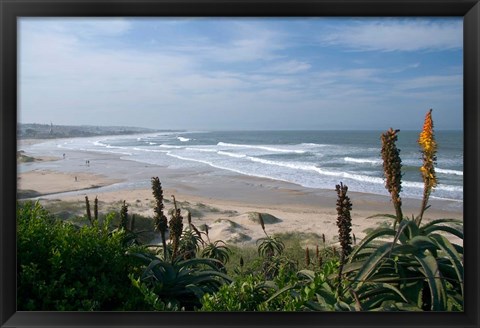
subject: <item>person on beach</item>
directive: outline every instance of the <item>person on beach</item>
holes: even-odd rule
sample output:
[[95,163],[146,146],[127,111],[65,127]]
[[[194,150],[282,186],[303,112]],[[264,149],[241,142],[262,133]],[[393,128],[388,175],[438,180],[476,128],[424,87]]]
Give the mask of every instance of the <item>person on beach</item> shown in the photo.
[[63,159],[65,159],[65,153],[63,153]]
[[77,176],[75,176],[75,182],[77,182]]

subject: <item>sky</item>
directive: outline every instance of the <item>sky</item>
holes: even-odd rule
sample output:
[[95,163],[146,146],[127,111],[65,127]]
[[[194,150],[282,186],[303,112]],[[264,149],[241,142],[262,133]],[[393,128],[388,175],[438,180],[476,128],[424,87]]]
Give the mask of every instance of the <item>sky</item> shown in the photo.
[[345,130],[384,130],[390,127],[406,130],[420,130],[427,110],[433,108],[434,128],[461,130],[463,125],[463,23],[461,18],[189,18],[29,18],[19,18],[18,64],[19,122],[73,125],[98,125],[133,126],[160,129],[216,130]]

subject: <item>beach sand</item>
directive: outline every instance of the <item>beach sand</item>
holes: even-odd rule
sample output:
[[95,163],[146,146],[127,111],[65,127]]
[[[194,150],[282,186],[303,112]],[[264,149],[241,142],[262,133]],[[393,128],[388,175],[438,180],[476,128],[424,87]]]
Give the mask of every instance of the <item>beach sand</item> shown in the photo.
[[109,185],[121,181],[118,179],[109,179],[102,176],[93,174],[80,172],[76,173],[62,173],[46,170],[36,170],[19,174],[17,178],[17,186],[19,190],[24,191],[33,190],[39,195],[43,195],[54,194],[69,191],[73,191],[94,189],[99,187]]
[[[97,195],[100,203],[113,205],[125,200],[129,207],[129,212],[153,217],[153,196],[150,187],[150,177],[158,176],[163,186],[166,212],[173,207],[171,195],[175,196],[185,218],[187,209],[191,212],[193,224],[198,227],[208,224],[210,240],[222,240],[229,243],[242,245],[253,244],[264,235],[259,223],[254,220],[257,212],[269,214],[278,219],[276,223],[266,223],[266,231],[270,234],[292,232],[306,233],[313,237],[305,240],[303,245],[314,246],[320,243],[322,233],[329,244],[336,243],[338,236],[335,186],[330,190],[311,189],[294,184],[262,178],[249,177],[207,168],[203,170],[173,169],[125,160],[114,154],[78,153],[73,154],[67,153],[69,161],[60,159],[54,162],[21,164],[25,170],[19,170],[18,179],[18,189],[19,195],[28,190],[47,207],[54,202],[76,203],[83,204],[86,196],[93,200]],[[390,219],[367,219],[367,217],[380,213],[395,213],[389,197],[355,192],[348,192],[353,204],[352,217],[352,232],[356,235],[357,242],[363,238],[368,230],[377,227]],[[425,213],[424,222],[437,218],[463,218],[463,202],[431,199],[432,207]],[[421,200],[403,199],[403,210],[406,215],[417,215]],[[91,159],[92,166],[82,165],[87,157]],[[82,215],[82,206],[77,206],[77,214]],[[104,205],[98,209],[101,213],[107,206]]]

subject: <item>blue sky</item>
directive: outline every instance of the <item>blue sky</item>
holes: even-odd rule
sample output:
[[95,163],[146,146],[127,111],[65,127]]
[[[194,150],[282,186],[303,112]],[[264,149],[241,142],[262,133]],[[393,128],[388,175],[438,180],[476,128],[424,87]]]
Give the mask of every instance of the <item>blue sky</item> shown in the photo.
[[425,113],[432,107],[436,129],[463,129],[463,24],[461,18],[158,18],[81,18],[21,18],[19,24],[19,121],[23,123],[38,123],[137,126],[164,129],[220,130],[227,129],[386,129],[390,127],[416,130],[421,128]]

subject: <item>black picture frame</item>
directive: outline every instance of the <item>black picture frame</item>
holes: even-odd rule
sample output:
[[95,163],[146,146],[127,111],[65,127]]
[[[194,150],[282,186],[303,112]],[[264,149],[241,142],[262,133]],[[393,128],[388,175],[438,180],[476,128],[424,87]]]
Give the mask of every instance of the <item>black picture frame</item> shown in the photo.
[[[1,72],[0,107],[0,257],[0,327],[124,327],[155,326],[178,327],[192,326],[255,327],[260,326],[297,327],[303,326],[324,327],[479,327],[480,318],[479,303],[479,268],[480,232],[478,223],[480,196],[479,190],[480,90],[480,5],[477,0],[261,0],[101,0],[97,1],[81,0],[0,0],[1,41],[0,48]],[[197,313],[111,312],[16,312],[16,189],[17,69],[17,18],[35,16],[55,17],[116,16],[291,16],[299,17],[308,16],[460,16],[464,18],[464,211],[465,242],[465,311],[460,313],[370,313]]]

